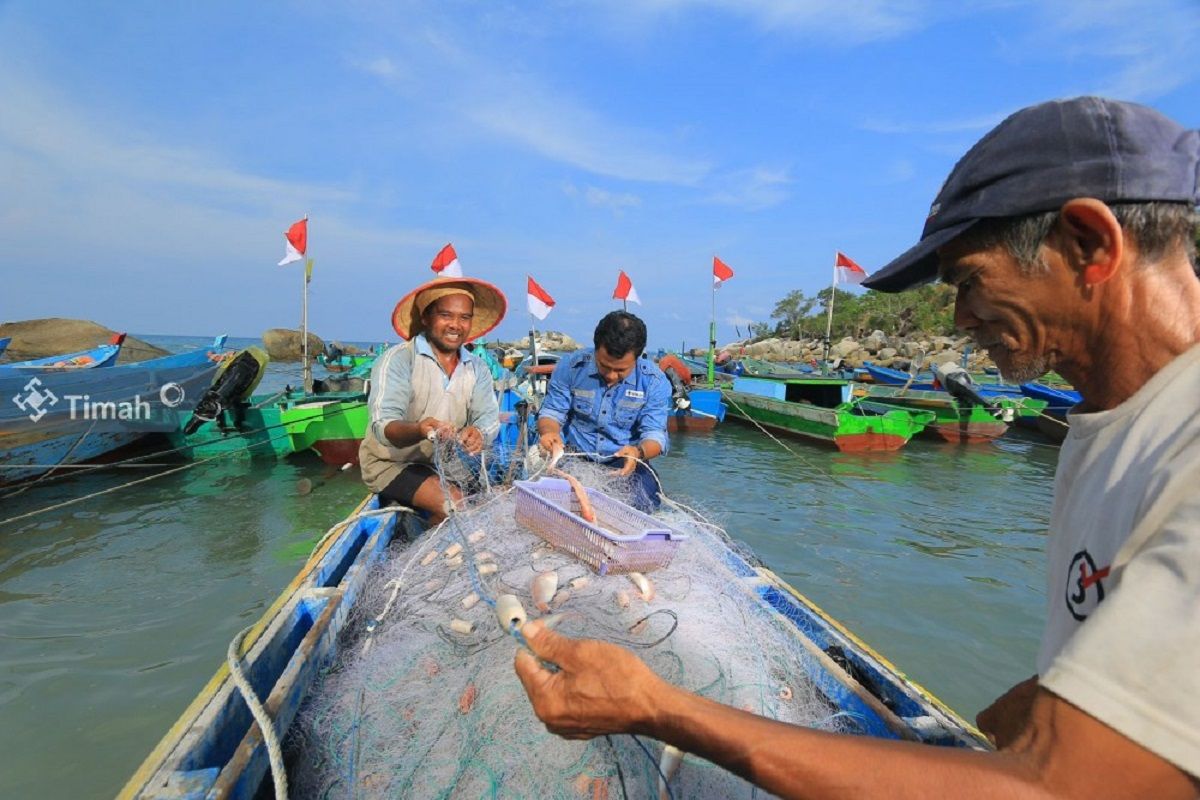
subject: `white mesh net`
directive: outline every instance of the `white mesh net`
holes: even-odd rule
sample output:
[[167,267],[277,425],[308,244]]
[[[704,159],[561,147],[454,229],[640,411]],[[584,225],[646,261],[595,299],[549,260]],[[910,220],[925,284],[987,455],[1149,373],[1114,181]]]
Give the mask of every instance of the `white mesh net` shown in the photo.
[[[718,527],[667,503],[654,519],[688,536],[669,565],[647,575],[654,594],[648,601],[629,574],[600,575],[572,556],[556,550],[515,521],[513,487],[493,480],[484,489],[476,468],[453,447],[440,446],[437,455],[442,474],[475,491],[445,523],[411,541],[398,540],[360,599],[344,632],[337,662],[321,677],[287,736],[288,766],[296,797],[480,797],[547,798],[658,797],[660,742],[618,735],[585,742],[564,740],[548,733],[534,714],[512,667],[518,640],[502,627],[493,608],[497,596],[515,594],[530,619],[551,616],[562,634],[606,640],[632,649],[666,680],[717,701],[790,723],[832,730],[841,728],[840,714],[803,678],[805,653],[791,625],[761,604],[729,564],[729,541]],[[673,797],[738,797],[764,794],[742,780],[695,756],[687,756],[669,786]],[[630,485],[613,471],[580,458],[567,458],[558,466],[585,485],[621,500]],[[539,612],[532,592],[536,577],[549,603]]]

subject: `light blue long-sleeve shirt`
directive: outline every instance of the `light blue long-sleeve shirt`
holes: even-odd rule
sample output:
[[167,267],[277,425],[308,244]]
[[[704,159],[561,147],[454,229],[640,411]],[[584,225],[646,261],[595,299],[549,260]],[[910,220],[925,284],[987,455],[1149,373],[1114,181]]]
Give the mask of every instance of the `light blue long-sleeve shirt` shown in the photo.
[[612,387],[606,385],[597,368],[593,349],[589,348],[561,358],[551,376],[539,416],[554,419],[561,425],[564,443],[573,449],[608,457],[624,446],[650,441],[657,442],[665,455],[669,447],[667,422],[671,401],[671,384],[661,370],[645,356],[639,357],[631,373]]
[[[413,358],[436,359],[426,338],[421,333],[412,342],[414,350],[408,358],[403,351],[405,344],[394,346],[378,358],[372,372],[372,387],[369,405],[370,415],[370,431],[380,443],[390,444],[383,432],[389,422],[405,420],[412,394],[411,381]],[[467,424],[478,428],[489,442],[499,430],[499,411],[493,387],[493,379],[486,364],[465,348],[459,347],[459,363],[454,370],[474,370],[475,381],[467,413]],[[439,362],[438,367],[443,379],[443,387],[449,387],[452,375],[446,375]]]

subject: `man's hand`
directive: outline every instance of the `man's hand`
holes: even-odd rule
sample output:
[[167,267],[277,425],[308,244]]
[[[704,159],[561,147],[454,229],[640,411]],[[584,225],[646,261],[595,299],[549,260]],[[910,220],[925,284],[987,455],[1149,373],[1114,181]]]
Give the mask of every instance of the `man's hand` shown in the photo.
[[1034,675],[1013,687],[977,715],[976,721],[979,728],[998,748],[1004,748],[1013,742],[1028,724],[1033,703],[1038,691],[1038,677]]
[[615,458],[624,458],[625,462],[618,474],[624,476],[630,475],[636,468],[641,455],[637,447],[631,445],[627,445],[616,451],[613,456]]
[[482,450],[484,442],[482,434],[476,426],[467,426],[460,431],[458,435],[459,441],[468,454],[473,455],[478,453]]
[[670,688],[639,659],[630,652],[615,645],[598,641],[570,639],[546,629],[539,620],[525,624],[521,632],[537,657],[559,666],[559,672],[551,672],[526,650],[518,649],[514,666],[537,715],[551,732],[568,739],[586,739],[605,734],[637,731],[652,718],[655,698]]
[[433,417],[427,417],[419,421],[418,425],[418,429],[422,438],[429,439],[443,435],[447,432],[453,432],[453,428],[446,423]]
[[559,431],[544,433],[539,437],[539,446],[542,451],[548,454],[552,454],[560,450],[564,450],[565,446]]

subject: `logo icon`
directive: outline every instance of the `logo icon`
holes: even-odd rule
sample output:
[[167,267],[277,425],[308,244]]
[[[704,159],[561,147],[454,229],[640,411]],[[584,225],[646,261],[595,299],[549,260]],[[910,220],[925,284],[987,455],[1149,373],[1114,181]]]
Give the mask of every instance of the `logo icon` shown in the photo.
[[182,404],[185,398],[185,392],[182,386],[174,382],[168,382],[162,386],[159,393],[160,399],[163,405],[169,408],[174,408]]
[[1097,569],[1094,559],[1088,551],[1082,550],[1075,555],[1068,569],[1065,596],[1068,609],[1074,618],[1079,621],[1084,621],[1104,599],[1105,593],[1102,581],[1109,576],[1110,567]]
[[38,422],[59,399],[51,390],[42,388],[42,383],[39,378],[33,377],[24,387],[25,395],[19,394],[13,397],[13,402],[23,411],[31,412],[28,415],[31,421]]

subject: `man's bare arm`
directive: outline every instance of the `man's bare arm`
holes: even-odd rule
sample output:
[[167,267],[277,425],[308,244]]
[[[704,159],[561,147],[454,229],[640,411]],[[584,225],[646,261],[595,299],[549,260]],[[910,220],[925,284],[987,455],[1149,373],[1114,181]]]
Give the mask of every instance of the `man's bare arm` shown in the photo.
[[1195,798],[1198,786],[1187,774],[1049,692],[1041,689],[1033,705],[1030,724],[1012,746],[995,754],[820,732],[767,719],[707,700],[665,683],[629,651],[606,643],[567,639],[531,622],[523,631],[536,655],[559,666],[559,672],[550,672],[525,651],[517,655],[516,669],[537,714],[550,731],[566,737],[584,739],[607,733],[639,733],[657,738],[733,771],[772,793],[788,798],[951,797],[1105,798],[1116,797]]

